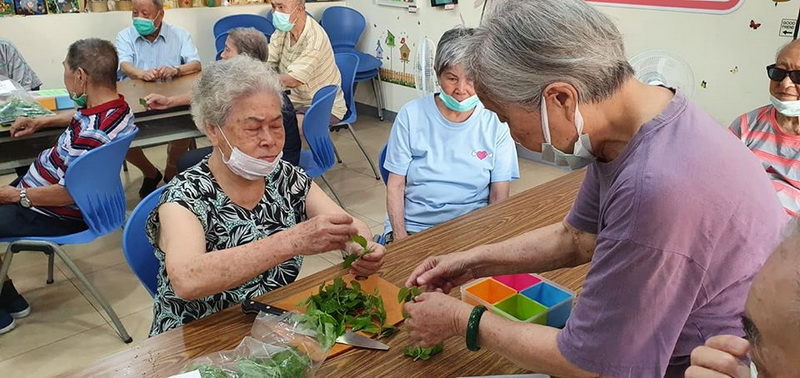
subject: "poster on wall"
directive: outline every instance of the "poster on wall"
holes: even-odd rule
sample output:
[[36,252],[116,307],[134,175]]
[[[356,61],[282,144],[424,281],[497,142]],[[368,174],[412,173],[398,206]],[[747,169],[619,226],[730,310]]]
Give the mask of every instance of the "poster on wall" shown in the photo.
[[588,2],[600,5],[619,6],[638,8],[677,11],[723,14],[735,11],[745,0],[587,0]]
[[20,15],[37,15],[46,14],[47,12],[44,0],[16,0],[16,13]]
[[48,14],[69,13],[75,13],[79,12],[78,0],[47,0]]
[[375,3],[378,5],[396,7],[407,8],[410,6],[417,6],[417,0],[375,0]]

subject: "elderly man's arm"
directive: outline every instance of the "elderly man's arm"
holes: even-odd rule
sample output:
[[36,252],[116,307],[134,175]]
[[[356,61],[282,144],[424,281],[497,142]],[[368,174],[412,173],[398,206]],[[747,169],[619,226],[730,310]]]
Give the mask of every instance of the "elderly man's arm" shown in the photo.
[[125,61],[120,63],[120,70],[127,76],[132,79],[138,80],[151,81],[156,80],[155,70],[143,70],[136,67],[130,62]]
[[350,234],[357,232],[351,218],[340,214],[320,216],[264,239],[227,249],[206,253],[205,236],[203,229],[195,214],[179,204],[173,203],[164,203],[158,209],[160,228],[158,238],[158,246],[165,254],[166,269],[175,293],[180,297],[187,300],[199,299],[238,286],[264,272],[298,255],[314,254],[343,247]]
[[10,133],[12,137],[20,137],[28,135],[42,129],[53,128],[62,128],[68,126],[72,119],[75,113],[74,109],[73,111],[61,111],[51,116],[35,118],[20,117],[15,120],[11,127]]
[[[27,196],[33,206],[52,207],[57,207],[69,205],[74,202],[67,190],[64,186],[56,184],[42,187],[31,188],[27,189]],[[21,190],[10,186],[0,187],[0,204],[11,204],[20,202],[20,194]]]

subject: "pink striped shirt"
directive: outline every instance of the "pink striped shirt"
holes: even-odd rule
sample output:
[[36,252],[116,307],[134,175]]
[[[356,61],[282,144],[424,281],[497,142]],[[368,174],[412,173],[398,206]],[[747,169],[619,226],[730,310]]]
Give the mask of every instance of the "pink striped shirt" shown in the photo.
[[800,215],[800,135],[789,134],[780,129],[776,116],[776,109],[771,104],[743,114],[731,123],[730,130],[735,135],[758,157],[770,179],[786,212],[795,217]]

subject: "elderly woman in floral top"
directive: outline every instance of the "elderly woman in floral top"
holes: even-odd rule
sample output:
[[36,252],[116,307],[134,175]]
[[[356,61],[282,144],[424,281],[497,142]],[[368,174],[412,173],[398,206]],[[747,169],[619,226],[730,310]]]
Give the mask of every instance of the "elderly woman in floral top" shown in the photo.
[[[278,74],[260,62],[244,56],[214,63],[204,73],[193,92],[192,113],[196,124],[205,132],[213,146],[213,152],[199,164],[177,176],[170,182],[162,196],[159,207],[152,212],[147,223],[147,232],[161,263],[151,336],[216,312],[295,281],[305,256],[340,249],[356,254],[361,247],[349,241],[350,235],[359,234],[369,240],[372,236],[367,225],[349,215],[326,195],[305,173],[280,159],[284,141],[281,107],[283,89]],[[382,267],[384,248],[370,241],[372,252],[352,264],[351,273],[364,276],[372,274]]]

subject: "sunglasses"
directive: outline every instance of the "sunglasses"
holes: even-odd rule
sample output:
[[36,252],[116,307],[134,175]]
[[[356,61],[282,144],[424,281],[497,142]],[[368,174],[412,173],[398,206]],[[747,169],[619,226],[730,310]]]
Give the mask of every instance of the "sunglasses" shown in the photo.
[[778,82],[782,81],[787,76],[789,76],[791,81],[796,84],[800,84],[800,70],[796,70],[792,71],[782,69],[776,67],[776,64],[773,64],[766,67],[768,77],[772,80]]

